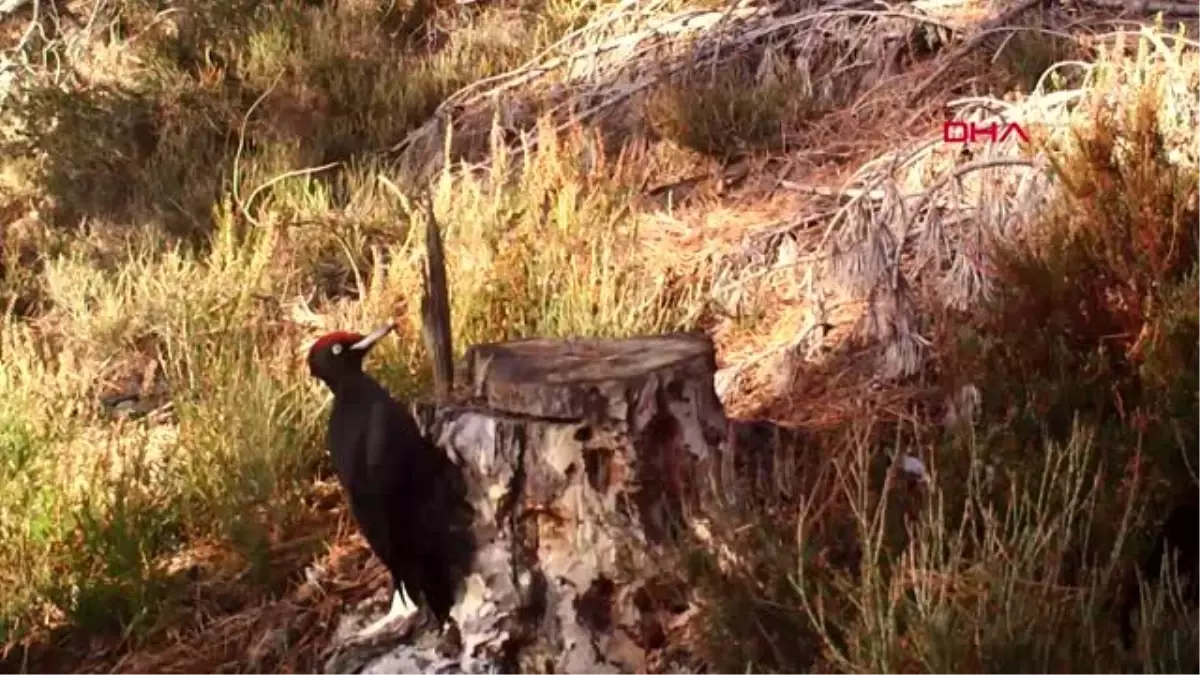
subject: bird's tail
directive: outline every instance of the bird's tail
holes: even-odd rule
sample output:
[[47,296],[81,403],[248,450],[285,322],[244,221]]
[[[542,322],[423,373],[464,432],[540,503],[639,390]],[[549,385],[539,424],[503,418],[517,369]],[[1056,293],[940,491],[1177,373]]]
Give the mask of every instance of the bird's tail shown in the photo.
[[462,582],[472,571],[476,545],[474,526],[475,511],[467,495],[467,486],[461,471],[446,458],[435,478],[431,476],[432,491],[427,494],[419,539],[425,547],[420,557],[422,568],[419,572],[423,580],[423,591],[427,605],[441,625],[445,623],[456,600]]
[[463,545],[463,540],[453,531],[429,532],[419,534],[425,541],[426,547],[418,559],[408,563],[407,572],[403,575],[421,595],[425,606],[437,621],[438,627],[443,626],[450,617],[451,610],[457,600],[460,587],[470,571],[469,560],[462,554],[470,552]]
[[425,574],[426,578],[424,592],[427,606],[437,621],[439,627],[443,625],[449,620],[451,610],[457,599],[457,588],[461,578],[454,574],[443,565],[432,562],[426,564]]

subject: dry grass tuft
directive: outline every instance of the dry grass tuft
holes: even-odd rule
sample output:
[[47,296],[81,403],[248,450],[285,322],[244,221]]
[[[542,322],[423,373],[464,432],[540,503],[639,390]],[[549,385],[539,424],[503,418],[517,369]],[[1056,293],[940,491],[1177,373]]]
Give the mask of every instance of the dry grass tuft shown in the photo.
[[782,151],[787,149],[795,128],[821,113],[815,101],[802,95],[804,81],[796,76],[775,77],[754,87],[748,87],[745,81],[756,79],[756,74],[743,63],[730,63],[711,71],[691,72],[663,85],[648,98],[645,114],[649,128],[659,136],[702,153],[727,160],[756,151]]

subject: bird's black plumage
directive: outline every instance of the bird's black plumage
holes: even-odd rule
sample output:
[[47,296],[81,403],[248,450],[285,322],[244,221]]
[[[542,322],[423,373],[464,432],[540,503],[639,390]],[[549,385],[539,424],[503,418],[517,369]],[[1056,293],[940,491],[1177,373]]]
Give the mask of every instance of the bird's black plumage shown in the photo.
[[325,383],[334,394],[326,444],[343,488],[347,491],[352,512],[371,548],[390,572],[396,593],[403,589],[414,602],[429,609],[441,626],[447,620],[456,595],[457,584],[466,573],[473,550],[471,535],[472,512],[461,473],[447,455],[422,436],[411,414],[362,369],[363,359],[372,346],[392,329],[389,324],[365,337],[355,333],[331,333],[316,341],[308,353],[310,373]]
[[[1192,491],[1183,499],[1177,502],[1160,528],[1150,551],[1139,563],[1137,571],[1146,583],[1158,583],[1164,561],[1173,558],[1185,598],[1189,598],[1193,604],[1200,602],[1200,588],[1197,584],[1200,579],[1200,493]],[[1140,587],[1136,576],[1129,581],[1119,612],[1121,638],[1126,647],[1131,647],[1135,639],[1132,618],[1140,603]]]

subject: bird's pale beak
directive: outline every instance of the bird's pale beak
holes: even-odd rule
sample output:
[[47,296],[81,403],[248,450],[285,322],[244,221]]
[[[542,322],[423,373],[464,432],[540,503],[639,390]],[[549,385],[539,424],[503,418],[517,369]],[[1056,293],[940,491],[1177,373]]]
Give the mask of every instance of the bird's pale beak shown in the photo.
[[394,321],[377,328],[357,342],[350,346],[350,349],[356,351],[367,351],[378,341],[390,333],[395,327]]

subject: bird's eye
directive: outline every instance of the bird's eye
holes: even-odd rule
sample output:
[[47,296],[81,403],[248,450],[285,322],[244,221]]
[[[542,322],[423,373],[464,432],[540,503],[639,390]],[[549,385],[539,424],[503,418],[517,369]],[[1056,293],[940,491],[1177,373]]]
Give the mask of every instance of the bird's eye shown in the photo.
[[340,344],[334,344],[331,348],[332,354],[336,355],[340,355],[343,350],[343,346]]

